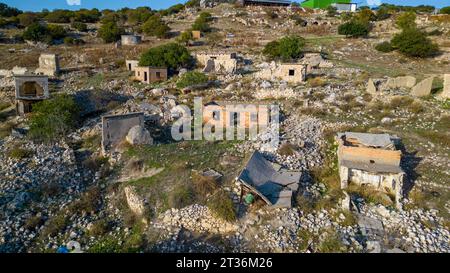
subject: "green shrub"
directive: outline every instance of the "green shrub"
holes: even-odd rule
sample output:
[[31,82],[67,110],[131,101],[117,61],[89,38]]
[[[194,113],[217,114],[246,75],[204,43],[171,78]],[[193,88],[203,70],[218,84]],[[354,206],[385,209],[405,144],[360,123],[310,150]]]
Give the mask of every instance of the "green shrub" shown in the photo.
[[440,13],[443,14],[450,14],[450,6],[446,6],[448,7],[444,7],[440,9]]
[[50,99],[35,103],[33,106],[32,114],[30,118],[30,125],[29,136],[33,139],[40,141],[53,141],[62,137],[72,129],[75,127],[78,117],[79,109],[72,97],[65,95],[60,95]]
[[390,14],[388,9],[383,7],[381,8],[377,11],[376,16],[377,21],[380,21],[390,18],[391,14]]
[[185,6],[189,8],[198,7],[200,6],[200,0],[190,0],[186,2]]
[[53,25],[51,24],[47,26],[49,34],[52,38],[53,39],[60,39],[64,38],[67,34],[66,30],[62,26],[58,25]]
[[190,64],[192,60],[192,58],[188,50],[183,46],[179,44],[175,43],[171,43],[155,47],[150,49],[146,52],[141,55],[139,63],[140,66],[149,66],[166,67],[169,69],[175,70],[180,67],[186,66]]
[[21,26],[27,27],[34,23],[36,23],[38,20],[38,16],[34,13],[29,12],[18,15],[17,17],[19,21]]
[[320,253],[339,253],[343,252],[344,245],[343,244],[339,236],[339,235],[334,232],[331,232],[320,244],[318,249]]
[[338,27],[338,34],[343,35],[354,38],[359,37],[364,37],[368,35],[369,31],[369,26],[366,24],[356,21],[351,21],[346,23],[342,24]]
[[105,219],[101,219],[94,222],[89,230],[89,235],[92,236],[97,236],[95,237],[101,236],[105,234],[109,231],[110,227],[110,226],[109,222]]
[[381,43],[380,43],[375,46],[375,49],[378,51],[386,53],[391,52],[394,50],[394,49],[391,44],[391,43],[386,41]]
[[72,28],[77,30],[81,32],[86,32],[88,28],[87,29],[87,24],[80,22],[75,22],[71,23],[71,25]]
[[16,159],[21,159],[28,158],[34,154],[35,153],[31,150],[22,148],[18,146],[16,146],[8,150],[8,157]]
[[395,22],[398,28],[403,29],[417,28],[416,27],[416,22],[415,24],[416,16],[415,12],[411,12],[413,11],[409,12],[403,13],[396,19],[396,22]]
[[53,10],[51,13],[50,11],[46,17],[45,15],[45,19],[47,22],[54,23],[69,23],[71,18],[74,16],[74,12],[73,11],[65,10]]
[[182,208],[187,206],[193,203],[194,201],[194,194],[192,188],[186,185],[179,185],[170,193],[169,198],[169,206],[172,208]]
[[75,21],[85,23],[95,23],[99,21],[102,15],[102,13],[97,9],[95,8],[90,10],[86,9],[81,9],[79,10],[74,12],[73,19]]
[[51,37],[49,33],[49,31],[47,27],[38,23],[34,23],[29,26],[26,29],[23,33],[23,39],[35,42],[49,42],[51,41]]
[[155,15],[153,16],[152,16],[146,21],[142,27],[142,31],[146,34],[151,36],[155,36],[159,38],[168,38],[170,33],[170,27],[162,21],[160,17],[156,15]]
[[208,82],[208,76],[200,72],[195,71],[191,71],[182,75],[177,82],[176,85],[179,88],[185,88],[191,86],[199,85],[204,84]]
[[288,36],[282,38],[279,40],[273,41],[267,44],[264,49],[263,52],[264,55],[271,59],[279,59],[283,61],[290,61],[298,59],[302,56],[302,51],[306,41],[302,38],[297,36]]
[[0,16],[5,17],[11,17],[16,16],[22,13],[22,11],[16,8],[10,7],[7,5],[3,3],[0,3]]
[[98,32],[98,36],[103,39],[104,43],[110,43],[115,42],[119,40],[122,34],[124,34],[124,29],[121,27],[115,22],[110,21],[110,22],[103,23]]
[[182,32],[180,36],[177,39],[178,42],[183,44],[188,45],[191,40],[193,39],[192,33],[193,32],[188,30],[183,32]]
[[69,45],[81,45],[85,43],[84,40],[80,39],[78,39],[71,37],[68,37],[64,38],[64,44]]
[[227,192],[223,191],[218,191],[212,196],[210,200],[208,200],[207,205],[208,207],[215,216],[229,222],[237,220],[236,219],[236,213],[232,199],[229,196]]
[[366,24],[372,21],[375,21],[377,18],[373,11],[372,11],[369,9],[363,9],[359,11],[354,17],[355,20],[361,23]]
[[335,17],[337,14],[337,8],[333,6],[329,5],[331,6],[328,6],[326,10],[327,12],[327,16],[330,17]]
[[413,28],[404,29],[401,33],[395,35],[391,42],[392,47],[400,52],[405,55],[411,57],[418,57],[423,58],[432,56],[438,53],[439,47],[430,40],[426,35],[426,34],[417,29]]
[[210,13],[206,12],[202,12],[196,20],[192,26],[192,30],[195,30],[203,32],[207,32],[211,31],[211,27],[209,26],[209,22],[212,21],[212,16]]

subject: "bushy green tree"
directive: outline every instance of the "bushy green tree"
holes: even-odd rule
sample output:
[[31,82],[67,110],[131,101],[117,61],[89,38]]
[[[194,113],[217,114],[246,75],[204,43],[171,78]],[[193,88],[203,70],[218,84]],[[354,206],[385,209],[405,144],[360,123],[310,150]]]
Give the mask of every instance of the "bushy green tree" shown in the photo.
[[47,27],[38,23],[34,23],[29,26],[26,29],[23,33],[23,39],[26,40],[36,42],[50,42],[51,38]]
[[3,3],[0,3],[0,16],[5,17],[11,17],[16,16],[22,13],[22,11],[16,8],[10,7],[7,5]]
[[394,36],[391,42],[392,47],[400,52],[405,55],[411,57],[418,57],[423,58],[432,56],[438,53],[439,49],[438,45],[433,43],[423,32],[415,28],[406,28],[400,33]]
[[45,142],[49,142],[57,140],[64,136],[76,126],[78,120],[79,108],[72,97],[68,95],[59,95],[51,99],[42,101],[35,104],[33,106],[32,114],[30,118],[30,125],[29,136],[33,139]]
[[183,32],[182,32],[180,36],[177,39],[178,42],[183,44],[188,45],[191,40],[193,39],[192,32],[193,31],[188,30]]
[[337,8],[333,6],[329,5],[331,6],[328,6],[326,10],[327,12],[327,16],[330,17],[335,17],[337,14]]
[[353,38],[359,37],[363,37],[367,36],[370,30],[368,25],[364,23],[354,20],[351,21],[343,24],[341,24],[338,28],[338,34]]
[[71,18],[74,16],[74,12],[73,11],[65,10],[55,10],[51,12],[45,17],[45,19],[46,21],[52,23],[69,23]]
[[71,25],[72,28],[77,30],[81,32],[86,32],[88,30],[87,25],[87,24],[80,22],[72,22]]
[[194,71],[189,71],[181,76],[177,82],[177,84],[176,84],[178,88],[185,88],[191,86],[200,85],[204,84],[208,82],[208,76],[200,72]]
[[192,58],[188,50],[183,46],[177,43],[171,43],[159,46],[150,49],[146,52],[142,54],[139,63],[140,66],[148,66],[167,67],[168,69],[175,70],[180,67],[187,66],[191,64]]
[[98,32],[98,37],[102,38],[105,43],[110,43],[115,42],[119,40],[122,34],[124,34],[124,29],[117,24],[116,22],[111,21],[109,22],[103,23]]
[[102,14],[99,10],[94,8],[95,9],[90,10],[86,9],[81,9],[77,11],[74,12],[73,17],[74,21],[85,23],[95,23],[99,21],[102,15]]
[[440,13],[443,14],[450,14],[450,6],[446,6],[448,7],[444,7],[440,9]]
[[162,15],[160,16],[165,16],[178,13],[182,11],[184,9],[184,5],[182,4],[177,4],[175,5],[174,5],[165,10],[161,10],[159,13]]
[[30,12],[26,12],[18,15],[17,18],[19,21],[20,25],[27,27],[32,24],[37,22],[38,20],[38,16],[34,13]]
[[376,16],[377,21],[381,21],[387,19],[392,15],[390,14],[388,9],[384,7],[382,7],[377,11]]
[[389,52],[391,52],[395,49],[392,46],[390,42],[384,42],[377,44],[375,47],[376,50],[382,52],[386,53]]
[[151,36],[155,36],[159,38],[168,38],[170,33],[170,27],[163,21],[162,21],[160,17],[156,15],[153,15],[146,21],[142,27],[142,31],[146,34]]
[[200,0],[190,0],[186,2],[185,6],[188,8],[199,7],[200,5]]
[[273,41],[267,44],[263,50],[263,54],[267,57],[271,59],[278,59],[284,61],[288,61],[295,60],[301,57],[303,48],[305,44],[305,40],[303,38],[296,36],[289,36],[281,38],[280,40]]
[[416,16],[415,12],[407,12],[403,13],[397,18],[395,24],[396,22],[397,27],[401,29],[405,29],[416,28],[417,26],[415,22],[416,18]]
[[195,21],[192,26],[192,30],[202,31],[203,32],[207,32],[211,31],[211,28],[209,24],[212,20],[212,16],[210,13],[206,12],[202,12]]
[[52,39],[60,39],[64,38],[67,34],[67,33],[64,27],[57,25],[49,24],[47,27],[49,35],[50,35]]

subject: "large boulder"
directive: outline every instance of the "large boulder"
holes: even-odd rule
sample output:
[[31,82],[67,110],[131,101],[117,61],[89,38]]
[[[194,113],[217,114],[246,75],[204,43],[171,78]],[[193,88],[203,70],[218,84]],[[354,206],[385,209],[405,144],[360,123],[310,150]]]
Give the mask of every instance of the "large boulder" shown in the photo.
[[414,96],[418,97],[422,97],[430,95],[432,88],[434,77],[430,77],[422,81],[412,88],[411,93]]
[[127,142],[131,144],[132,145],[149,145],[153,144],[153,140],[148,130],[143,127],[139,125],[132,127],[129,131],[127,136],[126,137]]

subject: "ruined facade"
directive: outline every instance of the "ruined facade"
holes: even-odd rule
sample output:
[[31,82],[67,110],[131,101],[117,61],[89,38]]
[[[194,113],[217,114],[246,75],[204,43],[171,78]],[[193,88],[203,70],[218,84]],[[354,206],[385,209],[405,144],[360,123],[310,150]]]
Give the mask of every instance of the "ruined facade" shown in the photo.
[[193,30],[192,33],[192,38],[195,39],[200,39],[201,37],[201,31]]
[[128,113],[130,114],[116,115],[112,115],[102,116],[102,152],[105,154],[112,151],[120,144],[125,141],[127,136],[132,128],[136,126],[144,127],[144,113]]
[[205,66],[203,72],[207,73],[212,72],[217,72],[234,73],[237,69],[237,58],[236,60],[237,54],[235,53],[228,53],[208,52],[205,52],[196,54],[196,58],[201,65]]
[[41,54],[39,58],[39,67],[35,72],[36,74],[40,74],[53,77],[57,75],[60,71],[59,59],[58,55],[54,54]]
[[217,124],[223,128],[230,126],[239,125],[243,128],[251,128],[254,126],[266,127],[269,125],[271,113],[271,105],[263,105],[247,104],[232,102],[218,102],[214,101],[205,105],[203,109],[203,123]]
[[15,75],[15,90],[16,110],[18,115],[23,115],[32,111],[32,105],[35,103],[49,98],[48,80],[48,76],[32,75]]
[[443,91],[441,95],[442,98],[446,99],[450,99],[450,74],[445,74],[444,76]]
[[405,174],[400,165],[402,153],[396,149],[393,138],[387,134],[372,134],[347,132],[338,134],[336,139],[338,143],[338,151],[339,171],[342,190],[353,184],[359,186],[368,186],[379,191],[395,195],[397,206],[403,193],[403,185]]
[[168,72],[167,68],[149,67],[144,67],[138,66],[134,68],[135,74],[135,78],[139,81],[143,83],[148,83],[148,84],[157,82],[166,81],[168,78]]
[[257,151],[255,151],[240,174],[237,179],[242,184],[241,191],[241,198],[247,192],[254,193],[270,206],[275,207],[290,208],[292,205],[292,198],[298,190],[302,173],[284,170],[276,170],[269,161],[264,158],[262,154]]
[[138,67],[139,61],[135,60],[126,60],[126,66],[128,71],[135,71],[135,68]]
[[268,80],[280,80],[285,81],[291,83],[298,83],[306,81],[307,71],[307,65],[294,63],[292,64],[286,63],[284,64],[276,64],[262,70],[257,73],[257,77],[261,79]]
[[122,35],[121,38],[121,44],[124,45],[136,45],[141,43],[142,39],[142,37],[137,35]]

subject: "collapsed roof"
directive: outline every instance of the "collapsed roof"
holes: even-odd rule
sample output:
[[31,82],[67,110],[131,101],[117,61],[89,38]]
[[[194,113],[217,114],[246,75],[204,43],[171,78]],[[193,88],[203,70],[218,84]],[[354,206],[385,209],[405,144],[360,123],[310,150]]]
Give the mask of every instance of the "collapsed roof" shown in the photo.
[[260,197],[268,204],[275,207],[292,207],[292,196],[298,189],[301,176],[301,172],[283,171],[276,171],[269,161],[267,161],[260,152],[255,151],[248,162],[246,166],[241,173],[238,178],[242,183]]

